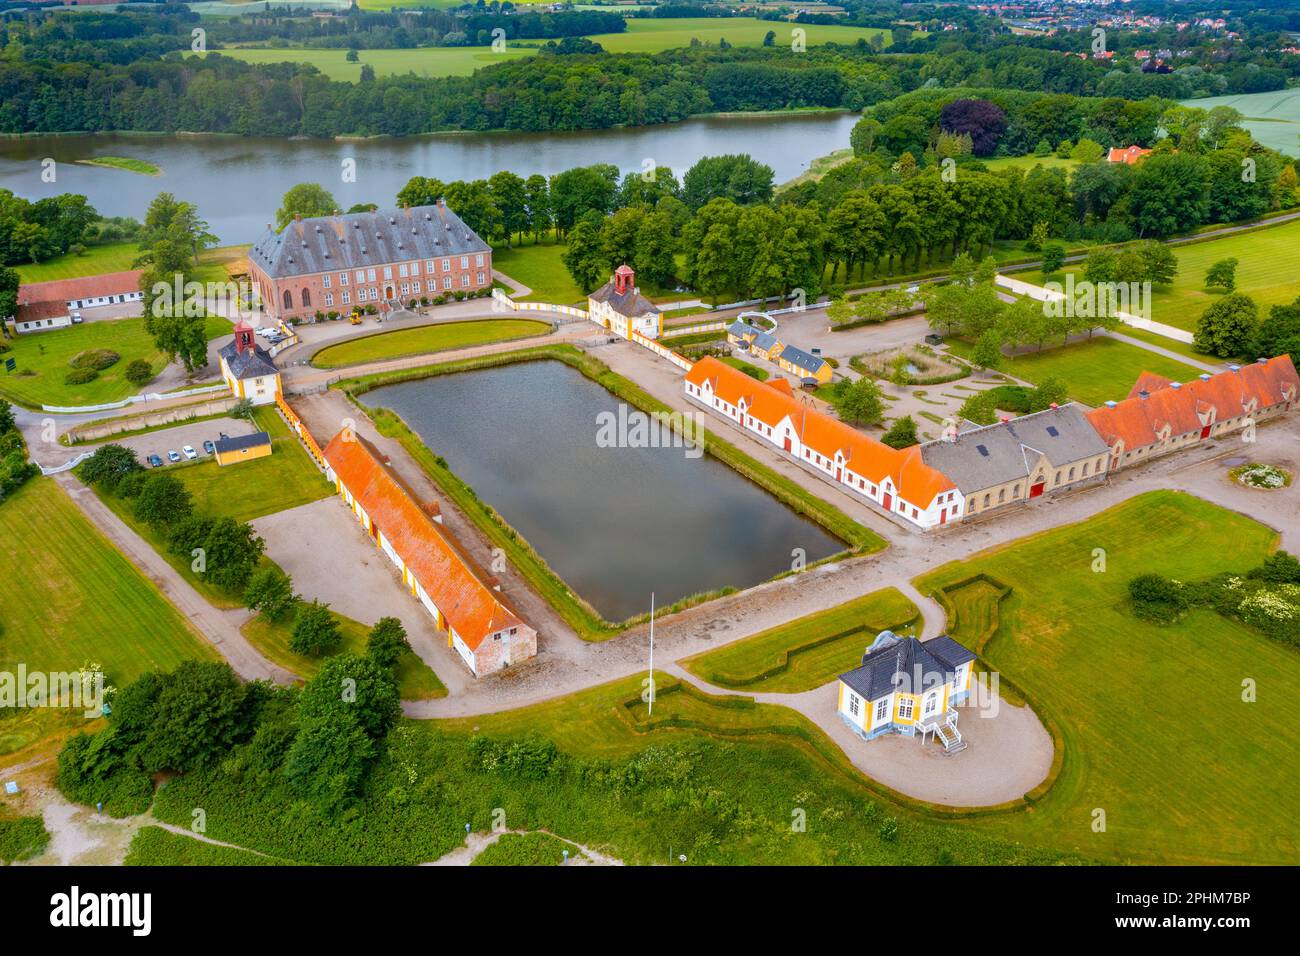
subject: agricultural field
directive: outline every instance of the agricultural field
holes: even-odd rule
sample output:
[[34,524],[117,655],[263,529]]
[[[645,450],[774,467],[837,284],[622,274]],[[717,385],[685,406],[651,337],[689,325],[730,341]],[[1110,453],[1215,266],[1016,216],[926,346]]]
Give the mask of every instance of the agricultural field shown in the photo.
[[291,62],[308,63],[316,67],[331,80],[355,82],[359,80],[362,66],[368,64],[374,69],[376,76],[400,75],[409,73],[429,77],[467,76],[481,68],[506,61],[535,55],[537,49],[528,47],[509,47],[501,53],[493,52],[490,47],[438,47],[432,48],[361,50],[359,62],[351,63],[346,60],[346,50],[315,48],[229,48],[212,52],[254,64]]
[[[975,644],[989,615],[971,610],[997,593],[982,586],[975,601],[962,601],[963,584],[981,574],[1012,588],[998,610],[999,627],[981,650],[986,663],[1030,697],[1035,709],[1058,728],[1065,752],[1060,777],[1032,812],[984,818],[975,825],[1011,839],[1113,862],[1184,864],[1280,864],[1293,861],[1300,849],[1293,822],[1300,809],[1300,793],[1285,785],[1274,769],[1292,763],[1290,730],[1300,718],[1300,700],[1285,692],[1243,702],[1243,678],[1258,675],[1279,688],[1300,682],[1300,654],[1210,610],[1196,609],[1179,624],[1164,626],[1143,622],[1127,610],[1127,581],[1140,574],[1154,572],[1187,582],[1222,572],[1242,572],[1259,563],[1278,542],[1274,530],[1182,492],[1148,492],[1079,524],[1059,528],[944,567],[915,581],[923,593],[945,592],[959,611],[948,627],[956,639]],[[1106,813],[1104,833],[1092,827],[1098,807]],[[1097,571],[1098,548],[1104,556],[1104,570]]]
[[[1201,373],[1200,369],[1113,338],[1098,336],[1066,345],[1046,346],[1040,351],[1027,351],[1005,359],[999,371],[1035,385],[1054,377],[1067,385],[1070,398],[1094,407],[1108,400],[1120,400],[1126,397],[1139,375],[1146,370],[1179,381],[1188,381]],[[973,349],[970,344],[956,339],[948,339],[947,344],[950,351],[969,360]]]
[[[143,390],[126,381],[125,370],[133,359],[143,359],[150,362],[156,376],[167,363],[166,356],[155,347],[152,337],[145,331],[143,318],[93,321],[45,332],[31,333],[4,340],[10,348],[0,358],[13,358],[18,363],[14,372],[0,372],[0,395],[15,403],[31,406],[49,405],[66,406],[96,405],[118,401]],[[68,385],[64,378],[74,369],[69,363],[82,352],[99,349],[114,351],[121,357],[114,365],[100,371],[95,379],[84,384]],[[230,333],[231,323],[224,318],[213,316],[207,319],[206,329],[209,340]]]
[[[670,49],[690,46],[692,39],[714,45],[724,38],[733,46],[761,46],[764,38],[769,31],[775,32],[775,45],[790,47],[794,24],[744,17],[730,18],[688,18],[632,19],[627,22],[627,32],[619,34],[599,34],[589,37],[610,53],[655,53]],[[881,29],[831,25],[799,24],[798,28],[806,30],[806,42],[810,46],[832,42],[847,45],[881,34],[887,47],[891,41],[889,31]]]
[[880,631],[888,629],[907,634],[920,615],[915,605],[895,588],[885,588],[823,612],[798,619],[733,644],[689,658],[680,663],[693,674],[716,686],[750,692],[777,692],[796,693],[815,689],[860,663],[861,656]]
[[[1300,220],[1291,220],[1284,223],[1209,240],[1175,245],[1172,249],[1178,261],[1178,273],[1171,285],[1152,290],[1151,319],[1192,332],[1206,308],[1224,294],[1221,290],[1207,290],[1204,286],[1205,273],[1213,263],[1228,258],[1237,258],[1237,291],[1250,295],[1260,307],[1262,318],[1272,305],[1292,303],[1300,294]],[[1082,264],[1065,269],[1081,278]]]
[[[189,659],[216,660],[217,654],[153,585],[89,522],[55,481],[36,477],[0,506],[0,562],[12,571],[22,599],[4,601],[0,609],[0,671],[13,672],[21,662],[31,671],[76,671],[89,662],[103,666],[110,683],[120,686],[151,670],[169,670]],[[80,730],[86,724],[79,711],[68,720],[52,709],[9,709],[0,721],[0,753],[11,753],[33,743],[59,724]]]
[[[268,659],[305,679],[309,679],[317,673],[326,658],[343,653],[364,655],[370,627],[352,619],[336,614],[343,638],[339,647],[330,654],[317,658],[303,656],[290,649],[289,643],[292,633],[292,618],[282,622],[271,622],[259,615],[246,623],[241,631],[253,646]],[[427,699],[446,696],[447,690],[433,671],[413,651],[407,651],[402,656],[395,671],[402,698],[413,700]]]
[[552,328],[549,322],[525,319],[493,319],[439,324],[388,332],[352,339],[323,349],[312,357],[312,365],[321,368],[335,368],[379,360],[417,355],[547,334]]
[[1208,110],[1218,106],[1228,106],[1239,110],[1247,120],[1242,124],[1263,145],[1292,156],[1300,156],[1300,89],[1292,88],[1277,91],[1231,95],[1182,101],[1181,105]]

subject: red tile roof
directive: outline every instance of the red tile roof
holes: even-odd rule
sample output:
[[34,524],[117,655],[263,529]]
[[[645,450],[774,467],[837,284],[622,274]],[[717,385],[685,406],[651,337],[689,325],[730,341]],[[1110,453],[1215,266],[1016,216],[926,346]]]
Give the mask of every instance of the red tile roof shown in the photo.
[[685,379],[698,387],[708,380],[715,396],[737,407],[744,400],[747,414],[773,428],[788,416],[802,444],[832,461],[840,451],[848,470],[878,485],[890,478],[900,498],[919,507],[928,507],[936,495],[957,487],[945,475],[923,462],[918,445],[898,451],[840,421],[803,404],[786,388],[760,382],[745,373],[709,356],[696,362]]
[[1111,163],[1123,163],[1129,165],[1134,165],[1153,151],[1133,145],[1123,148],[1112,147],[1108,150],[1107,161]]
[[65,303],[69,301],[139,291],[142,269],[84,277],[23,284],[19,287],[18,298],[19,305],[47,302]]
[[1107,443],[1113,447],[1120,440],[1128,450],[1152,444],[1166,437],[1197,431],[1208,424],[1241,416],[1253,400],[1257,409],[1300,398],[1300,379],[1289,356],[1278,357],[1177,385],[1169,379],[1147,372],[1141,375],[1129,397],[1113,406],[1104,406],[1086,413],[1089,421]]
[[378,451],[366,441],[344,429],[331,440],[324,451],[325,460],[399,556],[463,642],[473,651],[490,633],[523,623],[471,569],[470,564],[384,463]]

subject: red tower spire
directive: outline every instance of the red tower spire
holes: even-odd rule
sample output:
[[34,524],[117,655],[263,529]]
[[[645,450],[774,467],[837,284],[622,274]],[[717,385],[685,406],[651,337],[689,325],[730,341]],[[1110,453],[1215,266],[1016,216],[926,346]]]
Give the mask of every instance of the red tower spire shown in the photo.
[[235,344],[237,353],[241,355],[247,352],[252,353],[255,348],[255,331],[249,324],[241,320],[234,327]]
[[634,288],[634,270],[630,268],[627,264],[622,264],[615,271],[614,276],[615,290],[617,294],[622,295],[626,294]]

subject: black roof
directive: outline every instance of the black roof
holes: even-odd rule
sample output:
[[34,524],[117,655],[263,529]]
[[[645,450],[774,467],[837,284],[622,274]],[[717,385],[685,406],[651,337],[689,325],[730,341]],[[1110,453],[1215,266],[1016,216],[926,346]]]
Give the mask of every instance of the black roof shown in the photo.
[[221,453],[239,450],[269,444],[271,440],[268,432],[262,431],[253,433],[231,437],[220,437],[214,444],[216,451]]
[[225,360],[235,378],[241,380],[278,374],[278,370],[268,352],[255,343],[252,349],[240,352],[236,342],[232,341],[221,348],[219,353]]
[[896,692],[919,693],[947,681],[961,665],[976,659],[972,652],[947,636],[939,636],[923,643],[912,637],[900,638],[889,632],[883,632],[863,657],[862,666],[839,676],[841,680],[869,702]]

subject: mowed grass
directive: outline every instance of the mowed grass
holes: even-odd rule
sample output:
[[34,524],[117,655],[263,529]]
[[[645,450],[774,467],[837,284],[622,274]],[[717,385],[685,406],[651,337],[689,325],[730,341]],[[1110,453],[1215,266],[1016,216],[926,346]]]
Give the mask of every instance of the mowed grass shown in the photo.
[[40,263],[27,263],[13,266],[23,284],[72,278],[131,270],[140,253],[139,245],[134,242],[117,242],[88,246],[83,255],[65,254]]
[[[1236,273],[1237,291],[1249,295],[1260,308],[1261,317],[1266,317],[1270,306],[1290,303],[1300,296],[1300,220],[1291,220],[1281,224],[1201,242],[1179,244],[1171,247],[1178,261],[1179,272],[1172,284],[1155,288],[1152,295],[1151,319],[1193,332],[1204,310],[1224,295],[1220,289],[1207,290],[1204,285],[1205,273],[1214,262],[1229,258],[1238,259]],[[1082,265],[1075,265],[1066,270],[1081,278]]]
[[874,36],[881,35],[887,47],[891,41],[889,31],[883,29],[833,25],[795,24],[744,17],[728,18],[677,18],[633,19],[627,21],[627,32],[615,34],[597,34],[589,37],[610,53],[657,53],[665,50],[691,46],[692,38],[715,46],[724,37],[731,46],[761,46],[768,31],[775,32],[775,46],[790,48],[796,28],[804,30],[807,45],[812,46],[833,42],[844,45],[855,44],[859,39],[868,41]]
[[398,358],[546,334],[551,330],[551,323],[524,319],[494,319],[440,324],[380,333],[351,340],[324,348],[313,356],[312,365],[322,368],[335,368],[386,359]]
[[[1067,386],[1070,398],[1094,407],[1107,401],[1124,399],[1142,371],[1150,371],[1178,381],[1188,381],[1200,374],[1200,369],[1116,339],[1100,336],[1062,346],[1049,346],[1040,351],[1030,351],[1005,359],[999,371],[1036,385],[1055,377]],[[951,338],[947,343],[950,351],[969,359],[973,348],[967,343]]]
[[[1184,493],[1164,491],[1145,494],[1078,524],[1060,528],[936,570],[915,582],[927,594],[982,573],[1013,588],[1001,607],[1001,626],[982,651],[986,662],[1029,695],[1062,732],[1065,759],[1057,782],[1031,813],[985,818],[980,825],[1011,839],[1116,862],[1261,864],[1294,862],[1300,847],[1294,822],[1300,810],[1300,794],[1280,768],[1294,765],[1294,728],[1300,720],[1300,700],[1288,691],[1300,681],[1300,654],[1211,611],[1199,609],[1174,627],[1146,624],[1127,611],[1127,581],[1152,571],[1184,581],[1224,572],[1242,572],[1259,563],[1278,541],[1274,530]],[[976,619],[969,634],[960,614],[953,632],[958,640],[975,643],[982,623]],[[1258,681],[1258,701],[1243,702],[1243,681]],[[1096,810],[1105,811],[1105,832],[1093,830]],[[1095,571],[1099,553],[1104,553],[1105,571]]]
[[[0,607],[0,671],[14,672],[20,663],[30,672],[76,671],[89,662],[103,666],[109,683],[122,687],[149,670],[170,670],[188,659],[217,660],[217,653],[153,585],[82,514],[55,481],[37,477],[0,505],[0,562],[10,571],[7,595]],[[9,710],[0,720],[0,753],[13,753],[61,726],[76,730],[86,726],[80,709],[67,720],[62,710]]]
[[880,631],[890,629],[904,632],[918,620],[918,608],[896,588],[885,588],[820,613],[797,619],[736,643],[684,659],[681,664],[692,673],[715,686],[757,692],[803,692],[819,687],[860,663],[861,656]]
[[436,47],[432,48],[361,50],[358,62],[347,62],[344,49],[294,48],[269,49],[257,48],[230,48],[212,52],[253,64],[268,64],[290,62],[312,64],[331,80],[359,82],[363,65],[370,65],[378,76],[413,74],[433,78],[469,75],[481,68],[508,61],[536,55],[536,48],[509,47],[498,53],[487,47]]
[[[292,616],[281,622],[272,622],[259,615],[248,621],[240,630],[250,643],[269,660],[306,679],[315,675],[328,657],[344,653],[364,655],[370,627],[362,623],[335,613],[343,638],[340,646],[330,654],[317,657],[299,655],[290,649],[289,642],[292,635]],[[443,697],[448,692],[435,673],[414,652],[407,650],[399,662],[396,673],[402,698],[416,700]]]
[[530,288],[530,294],[517,298],[521,301],[535,301],[569,305],[584,305],[586,296],[573,280],[562,259],[566,246],[560,242],[544,240],[539,243],[528,242],[508,249],[503,246],[494,247],[492,257],[493,269]]
[[[84,406],[111,403],[150,389],[149,384],[139,389],[125,379],[125,370],[132,360],[148,360],[156,376],[166,366],[168,357],[155,347],[152,337],[146,332],[143,317],[89,322],[49,331],[24,334],[5,340],[11,350],[0,355],[0,359],[14,358],[18,364],[12,373],[0,371],[0,396],[24,405]],[[90,382],[78,385],[68,385],[64,379],[73,369],[69,362],[80,353],[92,349],[107,349],[119,353],[120,359]],[[209,340],[231,332],[230,321],[213,315],[207,319],[206,329]]]
[[1010,168],[1016,168],[1021,169],[1027,173],[1036,166],[1041,165],[1048,169],[1063,169],[1069,172],[1081,163],[1077,160],[1058,157],[1054,155],[1043,157],[1032,155],[990,158],[978,160],[992,171]]

